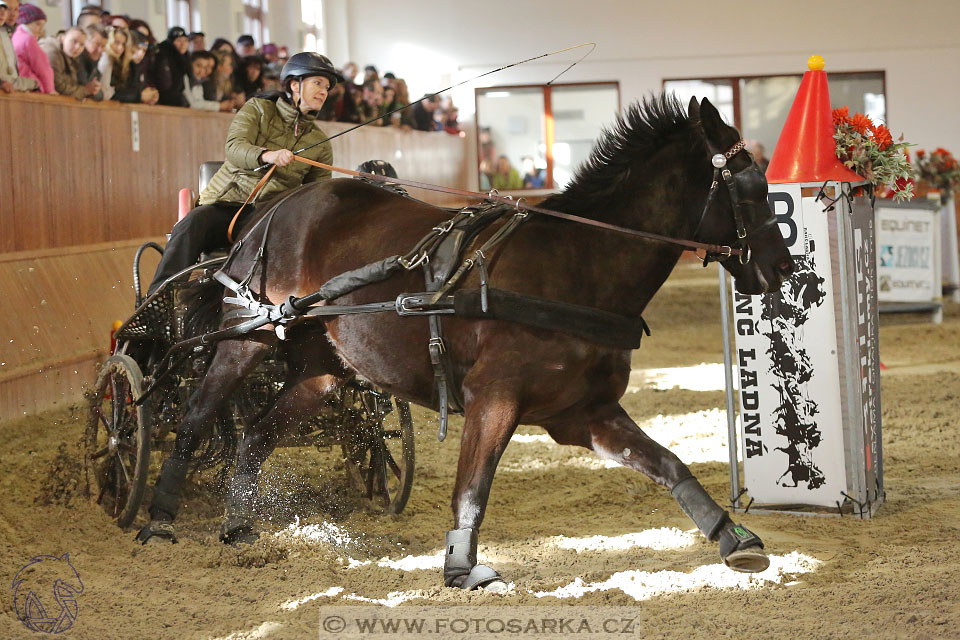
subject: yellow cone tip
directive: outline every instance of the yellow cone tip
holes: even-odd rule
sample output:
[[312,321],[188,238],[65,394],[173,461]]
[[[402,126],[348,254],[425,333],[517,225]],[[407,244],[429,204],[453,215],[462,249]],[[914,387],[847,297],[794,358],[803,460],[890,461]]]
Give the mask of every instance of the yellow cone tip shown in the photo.
[[123,322],[119,320],[115,320],[112,324],[112,329],[115,331],[119,329],[123,324]]
[[825,62],[823,57],[819,55],[812,55],[808,60],[808,69],[815,71],[824,70]]

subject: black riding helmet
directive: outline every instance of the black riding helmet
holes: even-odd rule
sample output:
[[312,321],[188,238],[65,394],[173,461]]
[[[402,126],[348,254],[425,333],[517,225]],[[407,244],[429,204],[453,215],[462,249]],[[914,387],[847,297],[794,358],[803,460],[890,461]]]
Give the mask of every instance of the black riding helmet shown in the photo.
[[289,93],[289,86],[288,81],[299,80],[313,76],[325,76],[330,82],[331,89],[339,82],[343,82],[343,78],[327,57],[317,53],[302,52],[294,55],[285,63],[281,70],[280,83],[284,90]]
[[394,168],[389,162],[382,160],[369,160],[359,165],[356,170],[361,172],[392,178],[398,178],[398,174]]

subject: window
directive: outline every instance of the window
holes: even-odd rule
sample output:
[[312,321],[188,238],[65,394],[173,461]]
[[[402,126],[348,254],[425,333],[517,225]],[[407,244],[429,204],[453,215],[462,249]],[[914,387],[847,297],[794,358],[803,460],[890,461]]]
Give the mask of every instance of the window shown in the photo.
[[167,23],[168,29],[177,26],[181,27],[189,33],[191,30],[191,11],[190,0],[167,0],[166,6],[167,14]]
[[[715,105],[728,122],[737,127],[745,140],[757,141],[764,146],[768,158],[772,154],[802,79],[802,75],[784,75],[701,79],[680,79],[663,81],[664,90],[674,92],[685,104],[693,96],[706,97]],[[836,72],[828,74],[831,103],[831,108],[849,106],[851,113],[860,112],[870,116],[874,122],[886,122],[885,95],[885,75],[883,71],[871,72]]]
[[603,126],[613,122],[620,108],[619,85],[614,82],[478,88],[475,93],[478,130],[478,170],[481,190],[496,188],[502,190],[562,188],[571,180],[577,166],[588,157]]
[[301,19],[303,24],[304,38],[304,51],[314,51],[322,54],[326,53],[323,25],[323,4],[322,0],[301,0]]
[[257,47],[261,47],[264,43],[270,41],[269,28],[266,24],[265,17],[268,11],[268,0],[243,0],[244,9],[242,25],[242,33],[252,35]]

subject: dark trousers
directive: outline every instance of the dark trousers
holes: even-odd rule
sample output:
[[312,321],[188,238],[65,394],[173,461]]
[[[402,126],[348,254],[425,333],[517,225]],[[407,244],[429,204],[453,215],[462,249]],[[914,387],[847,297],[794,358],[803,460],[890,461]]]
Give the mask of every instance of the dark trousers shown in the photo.
[[[153,280],[148,289],[149,296],[165,281],[172,276],[196,263],[201,254],[227,248],[230,244],[226,234],[232,218],[240,208],[239,204],[216,203],[208,205],[201,205],[190,212],[174,226]],[[234,239],[237,239],[241,227],[255,212],[255,206],[247,204],[234,227]]]

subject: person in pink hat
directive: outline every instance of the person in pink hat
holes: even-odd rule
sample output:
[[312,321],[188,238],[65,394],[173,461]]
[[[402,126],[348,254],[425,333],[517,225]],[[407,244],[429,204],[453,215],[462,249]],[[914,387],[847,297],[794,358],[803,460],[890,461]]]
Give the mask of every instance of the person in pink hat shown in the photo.
[[35,78],[39,84],[39,88],[42,93],[56,93],[54,82],[54,74],[48,58],[38,43],[38,39],[43,36],[47,18],[44,12],[38,7],[32,4],[26,3],[20,5],[17,23],[17,28],[11,39],[16,53],[20,77]]

